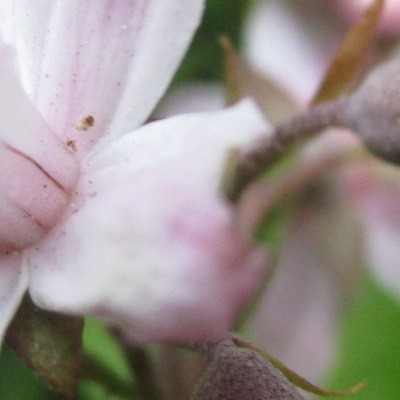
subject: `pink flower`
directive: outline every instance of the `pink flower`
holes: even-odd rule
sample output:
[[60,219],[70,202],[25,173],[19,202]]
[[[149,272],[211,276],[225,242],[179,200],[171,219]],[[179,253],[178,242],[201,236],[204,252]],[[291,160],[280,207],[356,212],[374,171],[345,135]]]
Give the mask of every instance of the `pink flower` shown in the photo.
[[[261,60],[275,59],[274,69],[266,67],[263,70],[265,74],[272,75],[285,68],[291,69],[290,77],[285,81],[289,89],[306,103],[310,100],[319,83],[323,71],[329,64],[329,57],[320,56],[318,65],[313,56],[323,44],[327,53],[336,51],[337,33],[329,40],[320,33],[311,37],[308,26],[318,26],[319,30],[328,30],[335,26],[339,27],[339,21],[332,18],[331,11],[326,9],[322,20],[328,16],[331,22],[331,27],[321,27],[320,19],[315,19],[314,3],[310,2],[308,7],[304,6],[301,13],[285,1],[273,0],[267,3],[261,1],[258,6],[262,12],[254,15],[255,19],[250,21],[247,38],[253,42],[249,56],[254,64],[261,66]],[[400,222],[397,216],[400,187],[400,181],[397,169],[371,158],[363,161],[350,163],[340,170],[340,176],[335,180],[339,185],[336,191],[344,195],[354,214],[358,215],[362,224],[364,238],[363,251],[365,264],[370,267],[373,274],[385,284],[388,289],[398,294],[400,286],[398,267],[400,260],[399,246],[396,241],[400,234]],[[381,27],[390,26],[388,18],[399,19],[397,11],[400,1],[386,1]],[[335,2],[335,7],[346,7],[360,10],[367,5],[361,0]],[[299,38],[307,39],[307,35],[311,38],[300,46],[308,51],[296,53],[289,50],[297,47]],[[265,15],[278,14],[284,18],[272,25],[272,20],[266,20]],[[336,129],[330,136],[336,137],[336,143],[343,143],[343,135]],[[291,45],[287,45],[283,31],[293,33]],[[278,54],[274,54],[265,38],[282,50]],[[269,34],[255,29],[252,22],[257,26],[268,26]],[[325,141],[325,149],[332,148],[332,141]],[[300,72],[308,68],[310,77]],[[320,137],[320,144],[324,145],[324,138]],[[349,148],[355,144],[348,141]],[[341,36],[346,32],[343,26]],[[290,57],[291,63],[286,63]],[[300,87],[306,88],[300,91]]]
[[35,304],[46,309],[77,315],[93,314],[122,329],[130,339],[140,341],[187,341],[220,338],[228,331],[236,313],[265,273],[267,253],[244,240],[236,222],[234,209],[222,198],[218,185],[227,148],[241,144],[266,130],[266,123],[251,102],[245,101],[233,108],[218,112],[180,116],[139,127],[146,119],[165,90],[199,22],[204,1],[170,2],[121,0],[117,3],[107,0],[85,1],[10,1],[0,4],[0,81],[2,86],[0,128],[1,202],[0,213],[0,334],[1,338],[28,287]]
[[[317,186],[317,195],[306,189],[299,198],[291,215],[286,236],[274,274],[252,322],[251,332],[259,345],[313,382],[323,378],[335,357],[338,318],[341,310],[340,298],[358,276],[360,257],[357,219],[350,210],[342,189],[337,189],[337,181],[330,176],[325,185]],[[332,12],[327,9],[329,1],[297,3],[283,0],[257,1],[249,17],[245,32],[245,56],[252,66],[281,86],[304,108],[317,90],[331,59],[345,32],[343,22],[332,17]],[[323,155],[338,154],[358,145],[358,141],[346,132],[337,130],[309,143],[301,155],[302,159],[309,161]]]

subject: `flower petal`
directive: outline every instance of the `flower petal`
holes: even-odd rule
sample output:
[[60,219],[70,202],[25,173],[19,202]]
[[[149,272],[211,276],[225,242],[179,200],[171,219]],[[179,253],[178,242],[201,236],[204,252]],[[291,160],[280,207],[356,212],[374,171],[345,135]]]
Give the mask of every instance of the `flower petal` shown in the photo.
[[386,288],[400,299],[400,275],[399,271],[400,259],[400,216],[399,212],[400,184],[398,177],[398,170],[386,169],[377,170],[377,166],[373,163],[365,164],[356,164],[347,168],[345,179],[345,185],[350,203],[361,218],[363,224],[365,240],[364,246],[365,262],[372,270],[375,276],[384,284]]
[[328,264],[331,260],[327,259],[323,246],[324,228],[319,219],[321,210],[313,204],[303,205],[302,209],[297,211],[291,221],[280,259],[250,328],[255,337],[258,347],[265,348],[269,353],[278,358],[292,369],[301,372],[306,378],[315,381],[320,379],[332,361],[336,340],[339,301],[339,293],[338,286],[335,282],[335,275]]
[[76,181],[77,171],[77,161],[65,142],[60,141],[38,112],[23,90],[15,73],[14,62],[14,53],[10,47],[0,42],[0,56],[2,61],[0,65],[0,82],[2,89],[0,100],[0,141],[3,145],[17,150],[41,165],[49,175],[59,182],[64,188],[71,189]]
[[159,341],[163,340],[188,341],[220,338],[226,334],[238,310],[257,285],[265,271],[268,258],[265,250],[246,242],[237,228],[233,209],[217,194],[218,181],[226,150],[266,130],[266,125],[258,111],[247,101],[234,108],[220,112],[183,116],[146,125],[136,132],[122,138],[111,147],[87,162],[88,167],[78,188],[79,195],[68,218],[34,249],[27,254],[26,260],[32,271],[31,293],[35,302],[40,306],[68,313],[92,313],[122,328],[131,339],[142,341]]
[[[142,123],[147,117],[165,90],[187,47],[201,16],[203,0],[193,0],[189,2],[145,0],[121,0],[117,2],[108,0],[68,1],[6,2],[5,15],[2,20],[4,36],[17,47],[19,64],[25,88],[53,129],[62,137],[75,142],[77,150],[84,152],[92,147],[98,138],[109,133],[111,139],[128,132]],[[31,25],[34,30],[34,41],[30,29]],[[44,14],[37,19],[39,12]],[[8,19],[13,22],[3,22]]]
[[284,0],[262,0],[257,3],[250,15],[245,32],[245,51],[250,62],[258,69],[274,79],[286,89],[298,100],[303,104],[309,101],[316,90],[331,57],[336,49],[336,44],[339,43],[340,33],[330,14],[324,12],[324,8],[314,2],[309,7]]
[[0,347],[4,338],[5,332],[14,315],[17,310],[24,293],[27,287],[28,277],[25,269],[21,267],[21,257],[18,253],[13,255],[3,256],[0,257],[0,272],[1,276],[0,283]]
[[41,73],[43,53],[45,45],[48,25],[54,7],[56,2],[52,0],[40,0],[33,2],[29,0],[5,0],[0,2],[0,32],[3,40],[13,45],[19,54],[18,64],[20,76],[24,88],[33,100],[38,88]]
[[26,95],[13,71],[13,53],[9,46],[0,43],[0,56],[2,61],[0,65],[0,83],[2,90],[0,98],[0,165],[1,169],[0,180],[0,251],[21,249],[39,239],[44,234],[44,230],[52,226],[67,203],[69,195],[76,181],[78,173],[78,161],[66,145],[60,141],[43,119]]

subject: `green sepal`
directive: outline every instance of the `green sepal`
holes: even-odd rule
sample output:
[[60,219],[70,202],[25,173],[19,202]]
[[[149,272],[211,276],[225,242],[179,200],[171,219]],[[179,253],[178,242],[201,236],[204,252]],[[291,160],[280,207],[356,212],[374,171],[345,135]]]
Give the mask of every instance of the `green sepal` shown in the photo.
[[242,340],[238,338],[234,338],[235,344],[239,347],[254,351],[261,356],[272,365],[281,372],[282,372],[289,381],[296,386],[308,392],[322,396],[327,397],[343,397],[352,395],[357,393],[365,387],[367,383],[365,382],[361,382],[350,388],[342,391],[336,391],[326,390],[319,387],[311,383],[284,365],[284,364],[267,353],[257,348],[251,344]]
[[83,351],[82,344],[83,319],[61,315],[40,309],[33,304],[28,295],[26,295],[17,313],[6,334],[6,342],[30,368],[34,370],[45,382],[51,390],[68,400],[76,399],[77,384],[80,377]]
[[385,0],[374,0],[371,4],[365,11],[362,18],[353,26],[344,38],[340,46],[327,71],[318,91],[313,100],[314,104],[334,99],[338,97],[349,90],[359,65],[365,56],[377,29],[378,23],[383,11]]

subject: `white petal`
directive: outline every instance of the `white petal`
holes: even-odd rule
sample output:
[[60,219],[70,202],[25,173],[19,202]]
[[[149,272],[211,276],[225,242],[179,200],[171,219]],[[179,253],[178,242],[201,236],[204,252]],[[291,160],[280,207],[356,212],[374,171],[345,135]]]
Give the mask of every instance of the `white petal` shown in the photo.
[[17,254],[15,255],[0,256],[0,347],[4,338],[5,332],[14,315],[17,310],[24,293],[27,287],[27,282],[28,280],[26,270],[21,267],[21,256]]
[[[148,0],[121,0],[117,2],[106,0],[81,0],[57,1],[38,0],[34,2],[5,2],[6,15],[3,19],[3,29],[5,37],[17,46],[19,63],[25,88],[53,129],[61,136],[76,141],[77,151],[90,149],[99,137],[110,133],[110,139],[130,131],[145,120],[163,93],[180,61],[199,22],[204,0],[193,0],[189,2]],[[94,124],[88,122],[87,116],[92,116]]]
[[94,170],[110,166],[114,167],[116,163],[124,165],[130,163],[131,167],[137,169],[150,166],[161,159],[180,157],[191,160],[191,168],[201,170],[203,177],[208,177],[206,184],[211,183],[216,188],[227,154],[227,149],[248,143],[252,138],[264,134],[270,130],[270,126],[252,101],[245,99],[233,107],[220,111],[183,115],[146,125],[134,132],[120,139],[107,148],[103,149],[92,156],[90,162],[84,163]]
[[37,92],[38,87],[44,49],[49,21],[53,8],[56,2],[52,0],[40,0],[33,2],[29,0],[2,0],[0,3],[0,30],[2,38],[13,45],[18,52],[19,56],[19,70],[24,88],[33,100],[33,94]]
[[93,313],[122,328],[131,339],[143,341],[157,341],[164,340],[189,341],[221,337],[226,334],[238,309],[257,285],[266,270],[267,256],[263,249],[258,249],[244,240],[237,228],[232,208],[218,194],[217,187],[224,155],[227,149],[261,133],[267,128],[259,113],[247,101],[235,108],[221,112],[184,116],[147,125],[136,132],[121,139],[104,152],[87,161],[89,166],[78,189],[80,194],[68,218],[41,243],[27,255],[26,260],[32,271],[31,293],[35,302],[40,306],[70,313]]
[[308,6],[285,0],[259,0],[249,16],[245,31],[245,53],[251,63],[262,72],[271,77],[286,88],[297,99],[303,103],[308,102],[317,89],[321,79],[330,59],[333,54],[340,39],[340,33],[328,13],[321,11],[321,7],[313,2]]

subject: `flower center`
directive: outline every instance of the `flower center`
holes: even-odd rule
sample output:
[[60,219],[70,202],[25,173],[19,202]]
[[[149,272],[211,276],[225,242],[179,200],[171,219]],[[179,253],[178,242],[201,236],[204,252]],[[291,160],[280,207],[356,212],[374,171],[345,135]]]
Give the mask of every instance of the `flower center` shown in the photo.
[[48,146],[48,142],[41,153],[29,154],[25,151],[16,148],[5,142],[0,142],[0,160],[1,164],[0,185],[0,252],[10,252],[20,250],[38,241],[55,225],[68,202],[78,175],[77,160],[68,150],[57,141]]

